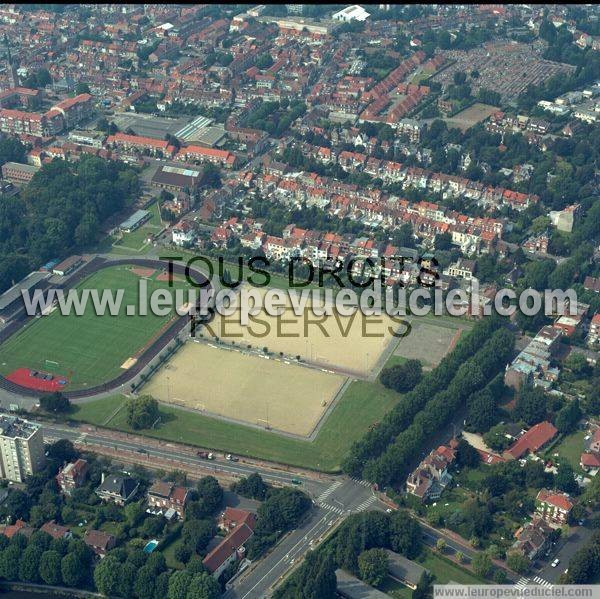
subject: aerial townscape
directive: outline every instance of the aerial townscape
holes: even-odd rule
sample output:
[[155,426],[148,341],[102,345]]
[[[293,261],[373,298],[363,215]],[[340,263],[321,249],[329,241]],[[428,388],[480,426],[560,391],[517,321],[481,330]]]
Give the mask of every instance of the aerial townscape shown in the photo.
[[[0,13],[0,591],[11,597],[100,597],[146,599],[410,599],[427,599],[448,585],[510,585],[512,592],[587,584],[600,597],[600,352],[600,8],[594,4],[1,4]],[[247,296],[262,305],[248,316]],[[263,307],[276,298],[281,312]],[[339,306],[350,294],[351,313]]]

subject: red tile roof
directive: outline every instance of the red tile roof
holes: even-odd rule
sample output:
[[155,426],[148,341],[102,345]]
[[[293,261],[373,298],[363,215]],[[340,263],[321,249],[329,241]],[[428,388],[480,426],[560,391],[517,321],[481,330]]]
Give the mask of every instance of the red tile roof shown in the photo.
[[533,426],[516,441],[506,452],[515,459],[518,459],[529,451],[533,453],[548,442],[556,435],[558,431],[550,422],[544,421]]
[[203,564],[211,573],[215,571],[254,534],[248,525],[244,524],[235,528],[232,532],[214,549],[203,559]]
[[538,494],[536,499],[541,502],[543,502],[554,506],[562,510],[570,511],[574,505],[570,498],[567,494],[550,491],[545,489],[541,489]]
[[580,464],[583,466],[590,468],[600,468],[600,455],[593,453],[586,453],[581,453]]

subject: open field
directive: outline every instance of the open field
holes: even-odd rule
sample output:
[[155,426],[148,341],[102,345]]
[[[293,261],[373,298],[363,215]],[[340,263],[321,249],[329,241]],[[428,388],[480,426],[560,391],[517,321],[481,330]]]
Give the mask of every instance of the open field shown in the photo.
[[461,129],[464,132],[478,123],[482,121],[495,112],[500,108],[490,105],[477,102],[476,103],[455,115],[453,117],[444,119],[449,128],[454,127]]
[[[70,382],[66,390],[80,389],[107,381],[119,375],[122,371],[121,366],[130,358],[135,357],[171,319],[173,314],[160,317],[149,312],[147,316],[126,316],[126,305],[138,305],[138,285],[139,277],[132,273],[129,266],[113,266],[102,269],[80,282],[77,289],[124,289],[124,294],[118,316],[110,316],[108,311],[102,316],[96,315],[92,301],[88,301],[85,313],[81,316],[74,315],[62,316],[59,310],[54,310],[48,315],[34,320],[0,346],[0,374],[6,375],[18,368],[38,369],[66,377]],[[155,280],[156,272],[154,278],[148,279],[148,295],[158,288],[167,288],[168,283],[160,283]],[[183,283],[177,282],[175,286],[184,287]]]
[[[328,472],[338,471],[342,460],[352,443],[360,438],[374,423],[379,421],[400,399],[401,395],[385,388],[380,384],[354,380],[341,398],[313,441],[305,441],[207,416],[172,406],[160,405],[161,423],[156,429],[141,431],[147,436],[204,447],[245,456]],[[134,432],[127,424],[125,410],[118,410],[127,398],[118,395],[93,401],[76,406],[72,415],[74,419],[123,431]],[[106,422],[115,411],[115,416]]]
[[233,349],[221,348],[204,343],[187,342],[149,382],[143,389],[143,393],[148,393],[158,400],[264,427],[304,436],[309,435],[346,379],[341,376],[322,372],[318,370],[257,355],[249,355]]
[[282,354],[287,357],[318,365],[325,369],[345,374],[368,375],[390,342],[396,342],[393,331],[404,328],[386,315],[376,316],[365,316],[360,310],[349,316],[342,316],[336,312],[331,316],[318,316],[314,314],[309,301],[300,316],[296,316],[289,300],[282,315],[270,315],[263,311],[255,316],[250,315],[248,325],[242,325],[239,302],[234,306],[235,312],[229,316],[218,315],[211,323],[202,329],[202,335],[206,338],[217,338],[224,342],[261,350],[265,348],[273,354]]
[[[406,359],[419,359],[425,368],[434,368],[451,349],[458,339],[461,328],[452,328],[441,321],[437,323],[434,319],[427,321],[415,317],[409,318],[412,328],[411,332],[405,338],[401,339],[394,353],[393,358],[400,357]],[[398,363],[395,359],[390,365]]]

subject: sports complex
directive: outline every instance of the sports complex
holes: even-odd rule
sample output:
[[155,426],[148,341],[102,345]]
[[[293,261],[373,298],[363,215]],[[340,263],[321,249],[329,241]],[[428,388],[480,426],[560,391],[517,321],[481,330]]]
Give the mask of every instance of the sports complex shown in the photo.
[[[290,463],[293,443],[301,442],[317,468],[330,468],[319,448],[322,442],[336,445],[328,459],[334,466],[337,454],[389,410],[400,397],[377,383],[382,368],[416,356],[426,369],[434,367],[458,340],[461,328],[447,319],[406,317],[413,329],[404,339],[393,334],[404,327],[386,316],[316,316],[307,304],[305,316],[296,316],[288,305],[278,317],[261,312],[244,327],[236,310],[229,316],[218,315],[211,322],[197,328],[195,336],[190,338],[189,317],[172,312],[163,316],[125,313],[128,305],[138,304],[139,282],[144,279],[149,294],[158,289],[189,289],[184,266],[175,262],[170,282],[166,262],[152,259],[96,256],[56,286],[66,289],[122,289],[124,293],[118,315],[97,315],[91,301],[82,315],[64,315],[53,305],[41,315],[18,317],[0,332],[0,387],[19,396],[35,397],[57,390],[71,398],[82,420],[127,429],[121,408],[132,393],[149,394],[161,403],[165,421],[149,434],[186,441],[201,446],[231,450]],[[200,271],[191,271],[197,282],[206,281]],[[248,434],[254,448],[242,441]],[[189,434],[185,432],[188,426],[196,427]]]

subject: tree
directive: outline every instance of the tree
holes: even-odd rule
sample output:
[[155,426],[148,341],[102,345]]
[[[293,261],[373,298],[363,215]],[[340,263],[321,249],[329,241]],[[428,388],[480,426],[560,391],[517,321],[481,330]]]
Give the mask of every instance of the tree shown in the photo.
[[192,574],[184,570],[173,573],[170,577],[168,587],[167,599],[187,599],[187,592],[193,578]]
[[550,484],[549,480],[551,476],[550,474],[545,472],[544,463],[543,461],[527,461],[524,468],[526,484],[529,487],[539,489],[546,487]]
[[82,563],[82,561],[76,553],[71,552],[61,559],[61,573],[64,586],[73,587],[78,587],[85,579],[87,575],[87,569],[86,564]]
[[514,412],[515,416],[530,425],[537,424],[546,418],[547,410],[547,397],[544,391],[539,388],[533,388],[523,387],[517,399]]
[[60,439],[48,446],[47,453],[48,459],[55,460],[61,464],[75,460],[79,457],[79,453],[75,448],[72,442],[67,439]]
[[70,403],[69,399],[59,392],[54,393],[42,396],[39,401],[41,408],[47,412],[52,413],[66,413],[70,408]]
[[584,355],[580,352],[572,351],[569,355],[565,361],[565,365],[577,376],[582,377],[588,375],[590,371],[590,367]]
[[476,468],[479,464],[481,460],[480,456],[476,449],[468,443],[465,439],[461,439],[458,444],[457,449],[457,466],[464,467]]
[[182,537],[185,544],[194,551],[199,552],[203,551],[216,533],[214,525],[211,520],[186,520],[182,529]]
[[136,430],[146,429],[152,426],[154,422],[158,419],[159,415],[158,403],[156,399],[148,395],[142,395],[142,396],[130,398],[127,402],[126,406],[127,416],[127,422],[130,427]]
[[33,545],[29,545],[23,552],[19,566],[19,579],[22,581],[35,583],[39,581],[39,571],[40,561],[43,551],[40,547]]
[[39,565],[39,574],[42,580],[47,584],[56,586],[62,584],[61,569],[61,554],[53,550],[49,550],[42,553]]
[[198,493],[201,498],[208,513],[211,514],[220,506],[223,499],[223,490],[215,477],[207,476],[202,478],[198,481],[197,488]]
[[557,413],[555,421],[555,426],[560,433],[565,434],[572,432],[576,427],[582,416],[582,412],[579,406],[579,402],[577,399],[570,401],[562,408]]
[[564,461],[559,464],[555,478],[555,486],[566,493],[573,493],[577,492],[578,488],[577,482],[575,480],[574,470],[568,462]]
[[5,137],[0,140],[0,165],[1,165],[7,162],[14,162],[25,163],[27,151],[25,146],[19,139],[12,137]]
[[493,393],[489,389],[486,389],[474,394],[468,399],[467,406],[468,411],[466,419],[469,430],[483,433],[487,431],[493,426],[497,419],[496,400]]
[[407,512],[403,510],[398,510],[390,516],[389,530],[390,548],[394,551],[401,554],[412,560],[419,552],[421,545],[421,531],[418,522]]
[[[21,548],[15,544],[11,544],[0,553],[0,577],[6,580],[18,581],[19,577],[20,561],[22,554]],[[23,535],[15,535],[19,537]]]
[[257,500],[262,501],[265,499],[268,488],[267,484],[263,480],[259,473],[255,472],[246,477],[234,482],[231,487],[232,491],[240,495]]
[[377,586],[381,584],[387,576],[388,568],[388,559],[387,554],[384,549],[374,548],[362,552],[358,557],[359,571],[360,577],[363,581],[372,586]]
[[452,238],[450,233],[442,233],[435,236],[434,245],[435,249],[439,251],[446,251],[452,249]]
[[424,571],[421,576],[418,583],[416,588],[412,594],[412,599],[429,599],[432,595],[432,586],[433,578],[431,574],[426,571]]
[[446,547],[446,541],[442,538],[438,538],[436,542],[436,549],[442,553],[445,551]]
[[395,365],[389,368],[384,369],[381,374],[381,381],[383,385],[400,393],[404,393],[413,389],[418,383],[422,375],[422,366],[419,360],[413,359],[401,364]]
[[490,574],[492,570],[492,561],[489,555],[484,552],[480,552],[473,558],[472,562],[472,566],[475,573],[479,576],[483,578],[487,578]]
[[121,569],[121,563],[115,556],[110,553],[96,565],[93,576],[95,585],[99,592],[100,592],[107,596],[113,596],[116,594],[118,587],[118,580]]
[[187,592],[186,599],[218,599],[221,595],[219,583],[207,572],[202,572],[193,575]]
[[508,553],[506,562],[509,568],[510,568],[516,572],[522,574],[526,573],[529,569],[530,565],[530,560],[525,556],[521,553],[516,551]]

